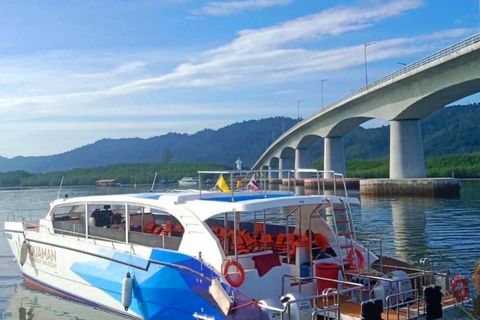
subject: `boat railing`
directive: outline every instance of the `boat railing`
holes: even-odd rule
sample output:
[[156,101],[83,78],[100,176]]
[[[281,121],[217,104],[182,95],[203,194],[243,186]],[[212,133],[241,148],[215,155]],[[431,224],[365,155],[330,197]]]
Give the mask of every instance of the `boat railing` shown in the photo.
[[370,252],[372,252],[371,247],[372,244],[378,247],[378,254],[380,265],[380,271],[383,272],[383,240],[380,238],[357,238],[356,240],[361,243],[364,247],[366,251],[367,261],[367,266],[370,266]]
[[[281,314],[281,319],[291,320],[291,305],[295,303],[299,303],[305,301],[314,302],[314,307],[311,315],[312,319],[317,319],[316,315],[322,315],[325,317],[329,316],[330,311],[336,314],[334,319],[340,319],[339,292],[335,289],[331,288],[327,288],[320,294],[310,296],[306,296],[298,298],[294,300],[290,300],[285,303],[283,308],[279,308],[271,306],[261,301],[257,302],[260,308],[278,312],[282,313]],[[324,304],[321,306],[317,306],[317,300],[321,300]]]
[[[116,240],[111,238],[107,238],[90,234],[88,234],[88,238],[84,232],[73,230],[67,230],[60,228],[41,226],[46,229],[49,235],[60,235],[63,237],[69,236],[70,237],[75,237],[78,241],[82,241],[86,239],[89,239],[93,240],[94,244],[102,246],[106,248],[117,249],[115,245],[130,245],[131,248],[134,245],[139,245],[148,246],[148,245],[136,242],[131,241],[127,243],[123,240]],[[155,235],[155,237],[161,238],[162,245],[157,247],[163,249],[173,249],[166,245],[166,238],[170,237],[163,235]],[[40,225],[36,223],[24,221],[26,228],[30,227],[39,228]],[[105,243],[101,243],[101,241]]]
[[283,275],[282,280],[282,295],[286,294],[285,293],[285,279],[289,279],[297,282],[300,293],[302,290],[302,285],[306,283],[310,283],[312,281],[326,281],[332,283],[340,284],[345,287],[340,293],[344,294],[352,291],[364,289],[365,285],[356,282],[346,281],[315,276],[304,277],[300,277],[291,275]]
[[36,215],[37,213],[44,214],[44,211],[39,209],[40,210],[23,210],[13,211],[7,212],[6,220],[7,222],[12,221],[17,221],[19,218],[21,222],[25,221],[33,221],[32,216],[33,215],[31,214]]
[[[386,297],[386,305],[384,308],[386,315],[386,320],[391,320],[391,311],[395,311],[396,315],[397,320],[403,319],[402,320],[416,319],[421,316],[420,311],[422,308],[422,314],[426,314],[425,307],[425,297],[419,295],[419,291],[420,290],[416,289],[405,291],[390,295]],[[416,314],[412,316],[411,315],[412,304],[416,310]],[[414,299],[406,301],[408,295],[413,295]],[[403,313],[407,312],[406,319],[403,314]],[[421,309],[421,302],[424,302]]]
[[[267,195],[267,186],[272,180],[279,179],[271,177],[274,173],[282,176],[286,176],[288,191],[293,187],[296,196],[296,192],[297,182],[299,174],[309,174],[316,179],[317,189],[318,195],[325,195],[326,185],[326,181],[333,180],[333,196],[337,196],[338,190],[342,188],[346,198],[348,199],[348,191],[346,185],[345,176],[332,170],[299,169],[271,170],[235,170],[213,171],[198,171],[199,177],[199,187],[200,199],[204,190],[202,190],[204,186],[203,182],[207,174],[208,177],[221,176],[226,175],[227,182],[233,201],[234,201],[235,192],[245,191],[247,186],[237,187],[235,181],[247,179],[252,180],[255,176],[255,180],[258,184],[259,189],[258,192]],[[341,187],[336,187],[338,182]]]
[[[90,239],[94,240],[94,244],[100,246],[110,249],[110,247],[95,241],[102,241],[106,243],[111,244],[111,249],[118,250],[126,249],[125,247],[121,248],[116,248],[114,244],[128,245],[130,249],[130,253],[135,254],[135,247],[136,243],[127,243],[110,239],[91,235],[87,238],[83,237],[86,235],[80,233],[42,226],[42,227],[47,229],[50,235],[52,235],[52,232],[59,231],[62,236],[69,233],[74,234],[77,238],[78,242],[79,241]],[[197,275],[203,279],[210,281],[216,279],[217,272],[214,267],[200,257],[199,260],[202,264],[202,268],[206,268],[200,272],[193,269],[187,266],[173,263],[155,260],[154,263],[178,269],[185,270]],[[38,224],[34,224],[29,222],[22,222],[27,226],[41,227]]]

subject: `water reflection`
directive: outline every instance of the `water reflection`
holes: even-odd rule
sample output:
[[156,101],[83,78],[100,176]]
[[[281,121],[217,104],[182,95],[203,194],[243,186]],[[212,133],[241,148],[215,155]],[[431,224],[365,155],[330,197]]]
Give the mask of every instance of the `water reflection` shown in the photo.
[[65,300],[49,294],[31,289],[23,284],[13,286],[12,288],[10,304],[3,314],[0,314],[0,319],[25,320],[39,320],[62,319],[70,320],[91,319],[124,319],[89,307]]
[[425,215],[428,207],[433,205],[433,199],[415,199],[415,202],[408,198],[394,199],[391,204],[393,227],[393,231],[395,254],[400,260],[411,262],[419,261],[424,255],[428,248],[428,238],[426,232],[426,226],[427,220]]

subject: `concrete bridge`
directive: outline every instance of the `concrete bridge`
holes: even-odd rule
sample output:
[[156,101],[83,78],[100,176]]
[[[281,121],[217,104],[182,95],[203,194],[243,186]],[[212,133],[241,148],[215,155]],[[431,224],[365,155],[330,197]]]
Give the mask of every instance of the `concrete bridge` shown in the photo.
[[[366,121],[373,119],[382,119],[390,122],[390,179],[421,178],[426,177],[422,137],[420,127],[420,120],[446,105],[473,94],[480,92],[480,33],[407,66],[356,91],[335,102],[294,126],[273,142],[251,169],[272,169],[285,170],[285,160],[295,155],[294,169],[310,168],[307,149],[320,137],[324,137],[324,169],[346,174],[343,140],[343,136]],[[281,172],[277,178],[283,178]],[[297,172],[297,178],[302,177]]]

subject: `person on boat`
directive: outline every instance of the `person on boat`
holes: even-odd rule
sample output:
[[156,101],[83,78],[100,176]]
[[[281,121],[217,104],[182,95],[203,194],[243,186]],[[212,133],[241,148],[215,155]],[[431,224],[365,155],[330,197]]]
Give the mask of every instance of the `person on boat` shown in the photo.
[[305,247],[308,253],[310,252],[310,242],[309,238],[311,239],[313,252],[312,250],[314,259],[318,259],[328,255],[333,257],[337,256],[335,252],[331,247],[327,239],[320,233],[314,233],[307,229],[302,239],[302,246]]

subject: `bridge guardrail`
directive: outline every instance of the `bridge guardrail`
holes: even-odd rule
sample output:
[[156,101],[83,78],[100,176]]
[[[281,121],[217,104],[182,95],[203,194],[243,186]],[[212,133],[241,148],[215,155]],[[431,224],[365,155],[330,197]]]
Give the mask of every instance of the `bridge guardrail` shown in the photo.
[[393,79],[434,61],[453,53],[472,45],[480,41],[480,33],[475,34],[475,35],[461,41],[424,58],[404,67],[361,88],[349,94],[330,104],[315,114],[318,114],[333,107],[346,100],[350,99],[350,98],[368,90]]

